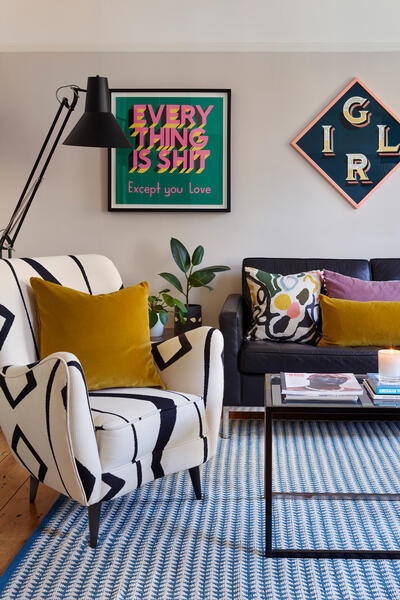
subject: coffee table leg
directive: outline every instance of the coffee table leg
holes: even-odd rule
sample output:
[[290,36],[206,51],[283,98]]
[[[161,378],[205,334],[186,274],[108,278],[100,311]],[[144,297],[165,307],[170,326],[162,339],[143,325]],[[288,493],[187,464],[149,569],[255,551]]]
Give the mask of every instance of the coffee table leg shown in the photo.
[[264,419],[265,425],[265,473],[264,475],[265,493],[265,553],[266,557],[271,556],[272,548],[272,469],[272,437],[273,433],[272,428],[272,412],[269,408],[265,407],[265,415]]

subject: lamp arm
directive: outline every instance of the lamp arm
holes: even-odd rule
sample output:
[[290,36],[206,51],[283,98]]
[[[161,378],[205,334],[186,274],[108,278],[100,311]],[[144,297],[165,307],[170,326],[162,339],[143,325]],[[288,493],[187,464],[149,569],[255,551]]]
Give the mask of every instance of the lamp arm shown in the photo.
[[[79,91],[85,91],[75,86],[68,86],[73,92],[73,97],[70,103],[66,97],[59,100],[60,105],[33,166],[8,224],[2,231],[0,238],[0,258],[3,258],[4,251],[7,251],[8,257],[11,257],[16,239],[45,173],[67,123],[77,103],[79,96]],[[37,171],[42,160],[60,117],[64,109],[68,110],[50,148],[38,175],[33,184],[32,181]]]

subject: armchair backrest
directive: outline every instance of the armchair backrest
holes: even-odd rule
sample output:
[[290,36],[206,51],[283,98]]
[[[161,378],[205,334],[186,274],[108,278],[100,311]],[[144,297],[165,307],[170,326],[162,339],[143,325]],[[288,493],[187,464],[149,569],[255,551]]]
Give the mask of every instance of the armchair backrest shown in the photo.
[[91,294],[109,293],[121,289],[122,281],[118,271],[113,263],[108,258],[98,255],[63,256],[36,258],[17,258],[0,260],[0,368],[7,365],[25,365],[36,361],[39,357],[38,325],[33,291],[30,284],[30,277],[36,277]]

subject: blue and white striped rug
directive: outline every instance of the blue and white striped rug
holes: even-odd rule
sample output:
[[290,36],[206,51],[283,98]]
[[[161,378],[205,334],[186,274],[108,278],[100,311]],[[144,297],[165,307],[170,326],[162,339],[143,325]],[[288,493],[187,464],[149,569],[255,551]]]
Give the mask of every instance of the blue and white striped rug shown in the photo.
[[[202,469],[202,477],[205,496],[203,501],[194,501],[188,473],[181,473],[144,486],[141,490],[106,504],[103,510],[98,548],[94,551],[87,546],[87,518],[85,509],[63,497],[57,502],[0,580],[0,599],[81,600],[248,600],[400,600],[400,561],[350,560],[265,559],[263,555],[263,434],[261,422],[233,421],[231,439],[220,440],[219,455]],[[275,431],[275,490],[304,491],[399,492],[400,425],[393,423],[358,423],[278,422]],[[400,502],[277,499],[275,503],[274,545],[333,547],[400,548]]]

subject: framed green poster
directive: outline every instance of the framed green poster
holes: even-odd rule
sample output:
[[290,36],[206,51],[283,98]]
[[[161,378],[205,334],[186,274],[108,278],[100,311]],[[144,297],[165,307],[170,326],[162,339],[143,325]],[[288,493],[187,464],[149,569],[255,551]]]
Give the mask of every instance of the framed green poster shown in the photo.
[[184,90],[180,89],[156,90],[110,89],[112,112],[132,144],[132,149],[109,149],[109,211],[126,210],[230,212],[230,90]]

